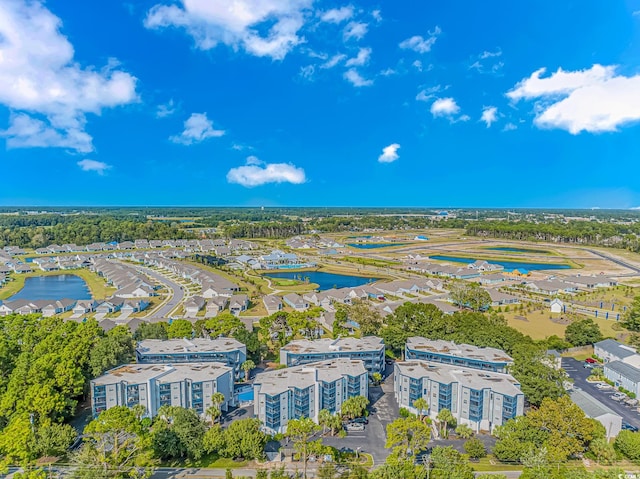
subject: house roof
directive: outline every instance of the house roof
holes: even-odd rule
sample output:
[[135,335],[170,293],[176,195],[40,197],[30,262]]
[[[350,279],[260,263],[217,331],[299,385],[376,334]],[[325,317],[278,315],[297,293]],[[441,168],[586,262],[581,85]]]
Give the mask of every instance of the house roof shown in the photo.
[[613,362],[606,363],[604,367],[606,369],[612,370],[625,378],[635,383],[640,383],[640,369],[621,361],[611,361]]
[[590,418],[597,418],[606,414],[620,416],[604,404],[583,390],[573,389],[569,392],[571,400],[585,413],[585,415]]
[[410,350],[427,352],[456,357],[495,362],[511,362],[514,360],[503,351],[496,348],[486,347],[482,347],[466,344],[457,344],[452,341],[438,340],[432,340],[422,337],[415,336],[407,339],[406,348]]
[[614,355],[621,359],[637,354],[634,349],[619,342],[611,339],[605,339],[594,344],[594,346],[599,348],[610,354]]
[[362,338],[344,337],[346,338],[331,339],[327,338],[314,340],[295,340],[290,342],[281,349],[291,353],[299,354],[318,353],[341,352],[353,352],[376,351],[383,349],[384,345],[382,338],[374,336],[366,336]]

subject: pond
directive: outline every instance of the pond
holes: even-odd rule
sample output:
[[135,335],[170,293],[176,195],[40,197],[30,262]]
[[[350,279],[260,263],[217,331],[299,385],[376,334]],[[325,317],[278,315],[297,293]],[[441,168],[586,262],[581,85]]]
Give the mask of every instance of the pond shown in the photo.
[[546,254],[549,252],[545,250],[528,249],[524,248],[508,247],[489,247],[484,249],[489,250],[509,252],[528,253],[535,253]]
[[283,278],[304,281],[307,277],[310,283],[317,283],[319,291],[327,290],[333,288],[357,287],[368,284],[377,280],[377,278],[372,278],[331,273],[312,271],[305,271],[301,272],[287,272],[269,273],[266,277],[277,278]]
[[399,246],[404,246],[410,243],[348,243],[347,245],[354,248],[361,249],[372,249],[392,247]]
[[[550,270],[571,269],[571,266],[565,264],[553,263],[539,263],[523,262],[509,261],[487,260],[487,262],[503,266],[505,271],[511,271],[515,269],[525,269],[529,271]],[[478,259],[457,257],[441,255],[430,256],[430,259],[470,264],[476,261]]]
[[17,293],[8,299],[11,300],[21,299],[33,301],[36,300],[58,300],[66,298],[76,300],[84,300],[91,299],[91,293],[85,281],[80,277],[76,275],[63,274],[61,275],[39,276],[26,278],[24,287]]

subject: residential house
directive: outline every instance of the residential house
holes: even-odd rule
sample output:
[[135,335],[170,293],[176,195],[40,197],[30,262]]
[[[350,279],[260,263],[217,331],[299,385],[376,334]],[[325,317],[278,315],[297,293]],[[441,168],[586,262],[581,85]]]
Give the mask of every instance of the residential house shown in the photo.
[[289,293],[283,297],[283,301],[292,308],[296,311],[306,311],[309,307],[309,303],[299,295],[295,293]]
[[279,296],[273,295],[267,295],[263,297],[263,302],[267,311],[267,314],[270,315],[282,310],[283,308],[283,304],[282,300]]
[[584,390],[572,388],[569,392],[571,400],[585,413],[586,417],[594,419],[601,423],[604,427],[607,439],[610,440],[616,437],[621,430],[622,424],[622,417],[618,414],[589,394]]
[[49,317],[69,311],[76,305],[76,300],[68,299],[63,299],[51,303],[47,305],[42,308],[42,313],[43,317]]
[[190,317],[192,318],[197,316],[198,312],[204,308],[206,303],[205,299],[200,296],[195,296],[185,301],[184,305],[185,315],[186,317]]
[[214,297],[208,300],[206,306],[205,317],[209,318],[217,316],[221,312],[226,308],[229,301],[228,297],[221,296],[217,296],[219,297]]
[[229,304],[229,309],[231,313],[236,316],[240,315],[240,313],[247,310],[249,306],[249,300],[247,294],[236,294],[230,297]]
[[616,361],[623,361],[628,358],[637,354],[635,349],[612,339],[605,339],[594,344],[594,354],[606,363]]

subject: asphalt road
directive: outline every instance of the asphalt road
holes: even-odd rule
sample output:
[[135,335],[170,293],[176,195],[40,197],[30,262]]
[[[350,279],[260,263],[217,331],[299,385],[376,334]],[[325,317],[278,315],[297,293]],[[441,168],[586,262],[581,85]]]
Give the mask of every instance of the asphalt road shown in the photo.
[[587,382],[586,379],[590,374],[591,370],[584,367],[584,363],[573,358],[562,358],[562,366],[568,374],[574,381],[574,387],[578,387],[592,396],[604,404],[622,417],[623,421],[640,428],[640,415],[637,409],[627,406],[622,403],[613,400],[609,397],[616,391],[614,389],[602,390],[597,389],[594,384]]
[[145,274],[155,279],[161,283],[167,286],[167,288],[171,290],[171,298],[162,306],[150,315],[149,318],[158,318],[163,319],[168,317],[169,313],[177,307],[182,301],[184,297],[184,291],[181,285],[150,269],[145,267],[137,267],[142,270],[143,270]]
[[600,257],[607,260],[624,267],[633,271],[634,273],[633,275],[640,273],[640,268],[637,267],[618,258],[610,256],[601,252],[594,250],[586,250]]

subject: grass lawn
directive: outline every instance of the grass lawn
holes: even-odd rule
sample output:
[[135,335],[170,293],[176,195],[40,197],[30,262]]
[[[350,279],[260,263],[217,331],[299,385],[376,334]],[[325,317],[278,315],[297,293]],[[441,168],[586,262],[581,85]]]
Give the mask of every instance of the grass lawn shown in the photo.
[[66,275],[73,275],[81,277],[86,283],[94,299],[103,299],[112,295],[117,289],[107,285],[103,278],[86,269],[73,269],[75,270],[52,271],[48,272],[40,271],[35,271],[31,273],[19,274],[11,274],[11,281],[0,289],[0,299],[6,299],[15,294],[23,288],[26,278],[31,277]]
[[[564,337],[566,325],[555,322],[549,319],[551,315],[548,310],[538,311],[535,310],[530,313],[515,311],[499,313],[503,315],[510,326],[523,333],[530,336],[534,339],[543,339],[549,336],[554,335]],[[614,327],[615,321],[591,317],[599,326],[602,332],[605,337],[616,337],[618,332]],[[516,316],[523,316],[527,318],[527,321],[516,319]]]
[[364,265],[367,265],[381,267],[396,266],[399,264],[396,262],[390,261],[371,258],[360,257],[350,256],[346,256],[339,259],[342,261]]
[[187,461],[180,466],[190,467],[230,469],[246,467],[249,463],[249,461],[236,461],[232,459],[219,457],[213,453],[205,456],[197,461]]
[[523,465],[504,464],[500,462],[491,455],[484,458],[478,460],[478,462],[473,462],[472,466],[475,471],[483,472],[488,471],[508,471],[523,470]]

